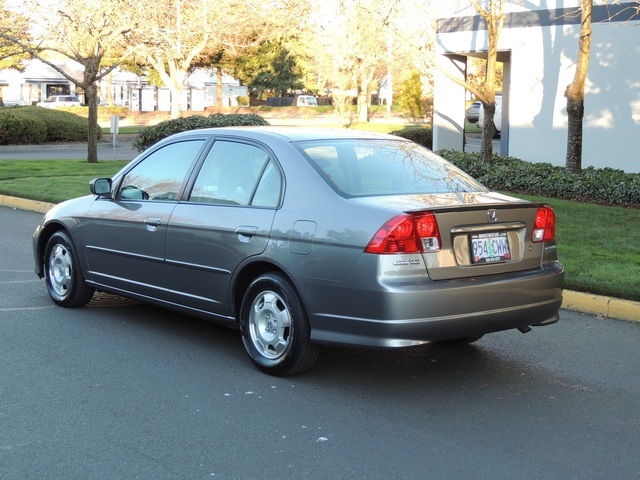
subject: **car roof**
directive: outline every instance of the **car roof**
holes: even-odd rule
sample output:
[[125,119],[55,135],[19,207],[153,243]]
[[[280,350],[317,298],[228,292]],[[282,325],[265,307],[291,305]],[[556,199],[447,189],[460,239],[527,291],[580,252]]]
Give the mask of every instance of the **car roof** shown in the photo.
[[335,139],[381,139],[404,140],[403,138],[392,135],[380,133],[338,128],[267,126],[242,126],[240,127],[227,127],[211,128],[192,130],[175,134],[167,138],[167,140],[196,135],[214,135],[219,136],[223,135],[236,136],[262,141],[266,141],[277,138],[281,140],[300,141]]

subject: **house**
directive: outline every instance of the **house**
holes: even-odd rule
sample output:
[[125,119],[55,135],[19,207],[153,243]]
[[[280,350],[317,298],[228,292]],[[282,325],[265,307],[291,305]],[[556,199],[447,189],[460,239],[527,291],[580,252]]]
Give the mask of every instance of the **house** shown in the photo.
[[[24,71],[20,72],[16,70],[0,70],[0,87],[3,100],[20,100],[27,104],[34,104],[45,99],[51,95],[77,95],[75,85],[50,66],[38,60],[32,60],[27,63]],[[82,74],[79,65],[68,62],[61,62],[60,67],[75,79],[82,79]]]
[[[35,59],[28,62],[24,71],[10,70],[0,70],[0,96],[6,100],[20,100],[27,104],[34,104],[52,95],[77,95],[83,104],[85,100],[83,91],[52,67]],[[167,88],[151,86],[147,82],[145,77],[116,69],[99,83],[101,101],[107,101],[109,91],[115,105],[127,105],[133,111],[170,111],[170,93]],[[183,91],[182,110],[203,111],[206,107],[216,105],[216,91],[217,80],[214,72],[206,70],[197,70],[189,75]],[[223,104],[233,105],[237,97],[247,95],[247,87],[240,85],[238,80],[223,74]],[[68,60],[55,63],[66,73],[76,80],[82,80],[82,68],[78,63]]]
[[[575,73],[580,29],[580,0],[536,0],[524,2],[507,2],[504,26],[498,45],[498,59],[504,66],[502,101],[502,134],[493,151],[533,162],[546,162],[565,166],[567,142],[567,121],[565,89],[572,81]],[[585,111],[583,125],[583,167],[610,167],[634,173],[640,172],[640,150],[637,146],[640,130],[640,16],[637,2],[606,3],[596,0],[593,7],[591,53],[585,89]],[[436,38],[438,60],[442,68],[464,80],[468,58],[486,56],[488,44],[486,24],[472,8],[439,19]],[[434,89],[434,149],[471,150],[470,136],[465,133],[465,89],[440,72],[436,75]]]

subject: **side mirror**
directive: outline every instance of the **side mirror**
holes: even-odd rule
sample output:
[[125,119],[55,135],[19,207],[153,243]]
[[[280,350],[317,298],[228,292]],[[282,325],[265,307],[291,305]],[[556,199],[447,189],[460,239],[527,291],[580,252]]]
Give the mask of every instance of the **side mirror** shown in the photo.
[[107,178],[99,178],[91,180],[90,185],[90,190],[92,194],[102,197],[109,197],[111,193],[112,183],[111,179]]

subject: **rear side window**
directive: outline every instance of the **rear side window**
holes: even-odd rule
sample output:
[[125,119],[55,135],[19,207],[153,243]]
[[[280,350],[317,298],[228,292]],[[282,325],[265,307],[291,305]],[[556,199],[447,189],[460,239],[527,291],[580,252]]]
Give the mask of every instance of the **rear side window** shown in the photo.
[[216,141],[208,154],[196,179],[189,199],[191,202],[228,205],[274,207],[278,206],[281,190],[281,175],[267,152],[257,146],[231,141]]
[[387,195],[450,193],[487,191],[487,189],[472,178],[440,157],[425,148],[411,142],[381,139],[356,139],[340,140],[329,140],[300,142],[297,146],[328,184],[342,195],[349,197]]

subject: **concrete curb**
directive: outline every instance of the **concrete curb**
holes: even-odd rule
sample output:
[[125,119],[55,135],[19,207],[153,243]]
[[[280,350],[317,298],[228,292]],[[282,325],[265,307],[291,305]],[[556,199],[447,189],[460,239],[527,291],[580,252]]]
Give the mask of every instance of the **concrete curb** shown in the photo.
[[[562,308],[603,317],[622,319],[636,322],[640,322],[640,302],[636,302],[609,297],[565,290],[563,294],[563,301]],[[0,195],[0,206],[5,207],[30,211],[38,213],[45,213],[56,204],[29,200],[8,196]]]
[[56,204],[50,203],[30,200],[2,195],[0,195],[0,206],[4,207],[17,209],[29,211],[44,214],[51,208]]
[[563,302],[562,307],[566,309],[592,314],[601,317],[615,318],[633,321],[640,322],[640,303],[632,301],[619,299],[615,298],[565,290],[563,294]]

